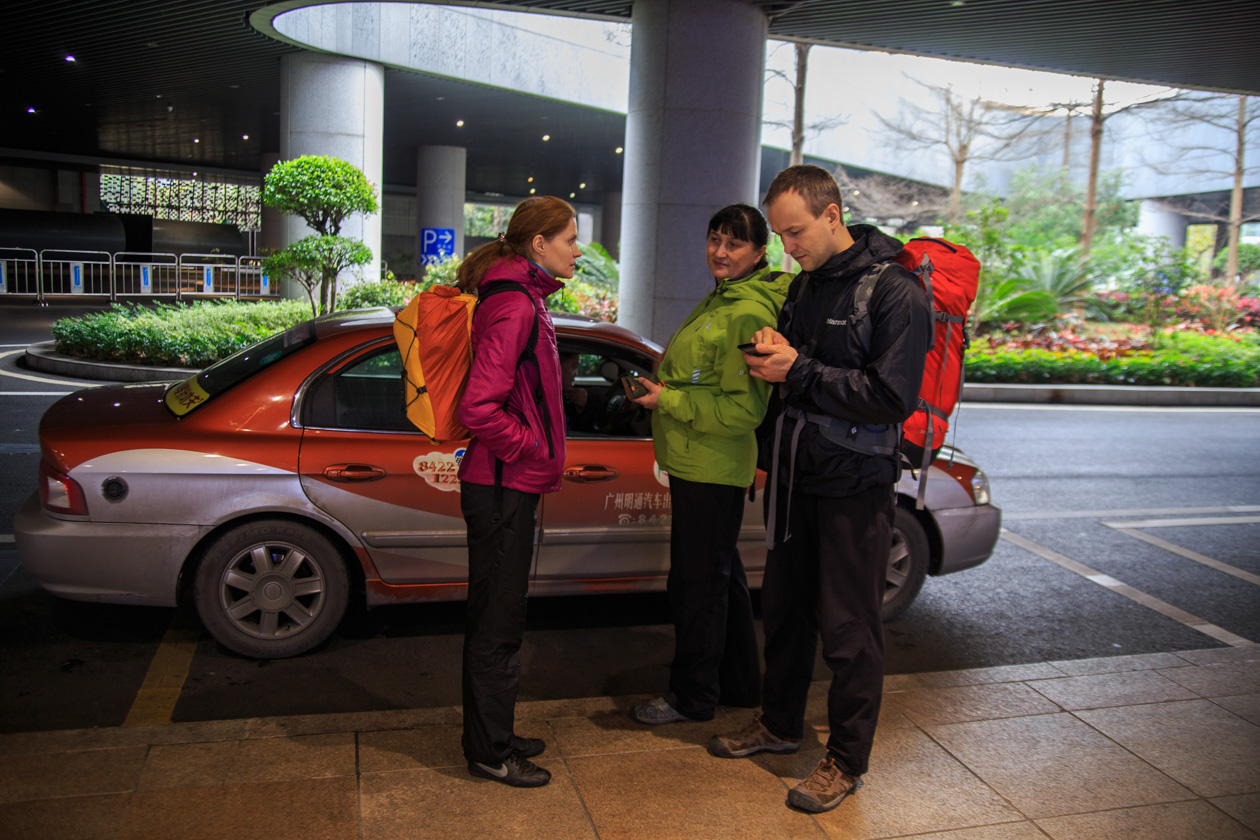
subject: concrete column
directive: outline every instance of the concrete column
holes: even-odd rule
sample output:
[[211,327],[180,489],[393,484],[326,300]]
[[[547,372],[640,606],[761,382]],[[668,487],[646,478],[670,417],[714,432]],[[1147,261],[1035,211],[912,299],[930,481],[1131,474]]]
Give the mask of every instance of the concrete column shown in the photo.
[[425,228],[448,228],[454,230],[454,253],[464,257],[464,207],[466,196],[466,167],[467,151],[464,147],[441,146],[426,146],[417,148],[417,178],[416,197],[417,201],[416,262],[416,277],[420,277],[423,268],[421,230]]
[[[285,214],[264,204],[260,213],[260,228],[258,236],[258,244],[259,254],[265,256],[283,249],[287,243],[285,238],[287,231]],[[282,159],[278,152],[265,152],[260,155],[260,173],[265,189],[265,180],[272,167]]]
[[602,200],[600,234],[598,241],[602,244],[614,259],[619,259],[619,244],[621,231],[623,194],[619,192],[609,192],[604,194]]
[[1186,217],[1175,211],[1168,209],[1157,201],[1143,200],[1141,204],[1137,232],[1142,235],[1152,235],[1165,237],[1174,249],[1185,248],[1188,221]]
[[[326,155],[344,160],[359,168],[375,187],[380,198],[383,156],[383,66],[372,62],[317,53],[302,52],[282,56],[281,81],[280,154],[282,160],[291,160],[304,155]],[[376,280],[380,277],[381,217],[379,212],[370,216],[355,214],[342,223],[341,235],[361,239],[373,252],[373,261],[354,272],[345,272],[340,279],[342,284],[355,281],[357,274],[366,280]],[[283,244],[288,245],[312,232],[299,217],[285,216]]]
[[632,13],[633,32],[624,164],[619,322],[663,344],[713,283],[703,259],[707,220],[720,206],[737,201],[757,203],[764,58],[768,24],[762,10],[741,0],[635,0]]

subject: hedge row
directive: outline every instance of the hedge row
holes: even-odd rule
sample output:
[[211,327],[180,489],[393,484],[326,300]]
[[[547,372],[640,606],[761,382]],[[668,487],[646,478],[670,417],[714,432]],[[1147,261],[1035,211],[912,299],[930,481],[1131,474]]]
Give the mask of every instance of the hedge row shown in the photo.
[[116,304],[104,312],[59,320],[51,327],[58,352],[87,359],[157,366],[201,368],[310,317],[310,305],[305,301],[286,300],[260,303],[204,302],[193,304],[166,304],[155,307]]

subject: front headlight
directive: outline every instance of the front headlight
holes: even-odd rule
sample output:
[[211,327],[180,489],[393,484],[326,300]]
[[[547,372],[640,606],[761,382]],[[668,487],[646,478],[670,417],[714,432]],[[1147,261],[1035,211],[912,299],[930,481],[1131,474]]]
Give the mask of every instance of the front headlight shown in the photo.
[[989,483],[986,474],[981,470],[977,469],[971,480],[972,493],[974,500],[977,505],[986,505],[990,503]]

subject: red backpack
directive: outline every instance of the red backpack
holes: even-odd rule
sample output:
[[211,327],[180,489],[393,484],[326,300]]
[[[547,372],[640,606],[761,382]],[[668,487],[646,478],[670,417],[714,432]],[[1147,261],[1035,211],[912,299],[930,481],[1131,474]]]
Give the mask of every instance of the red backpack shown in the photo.
[[940,239],[916,238],[907,242],[896,261],[919,277],[933,306],[935,322],[934,340],[926,358],[918,408],[904,423],[901,450],[912,464],[917,463],[921,473],[917,505],[922,508],[926,484],[924,480],[927,468],[945,441],[951,416],[959,400],[963,382],[963,356],[969,341],[966,326],[968,312],[976,297],[980,267],[979,261],[966,247]]

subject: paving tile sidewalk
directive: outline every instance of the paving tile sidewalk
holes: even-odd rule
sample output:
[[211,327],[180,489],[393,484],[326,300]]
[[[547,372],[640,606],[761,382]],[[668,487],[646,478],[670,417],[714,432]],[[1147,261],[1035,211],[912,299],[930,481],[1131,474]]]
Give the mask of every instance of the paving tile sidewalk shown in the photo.
[[0,735],[0,837],[25,840],[119,838],[271,840],[438,838],[544,838],[548,840],[739,840],[743,838],[918,838],[922,840],[991,840],[1129,838],[1148,840],[1239,840],[1260,838],[1260,645],[889,677],[876,745],[865,788],[832,813],[811,816],[784,807],[787,789],[822,757],[826,731],[824,682],[813,685],[807,723],[813,732],[797,755],[735,760],[713,759],[703,748],[712,735],[744,724],[748,710],[723,709],[713,722],[646,728],[627,717],[638,696],[520,703],[517,733],[548,741],[540,763],[553,771],[553,784],[538,790],[516,790],[468,776],[459,751],[460,710],[445,708]]

